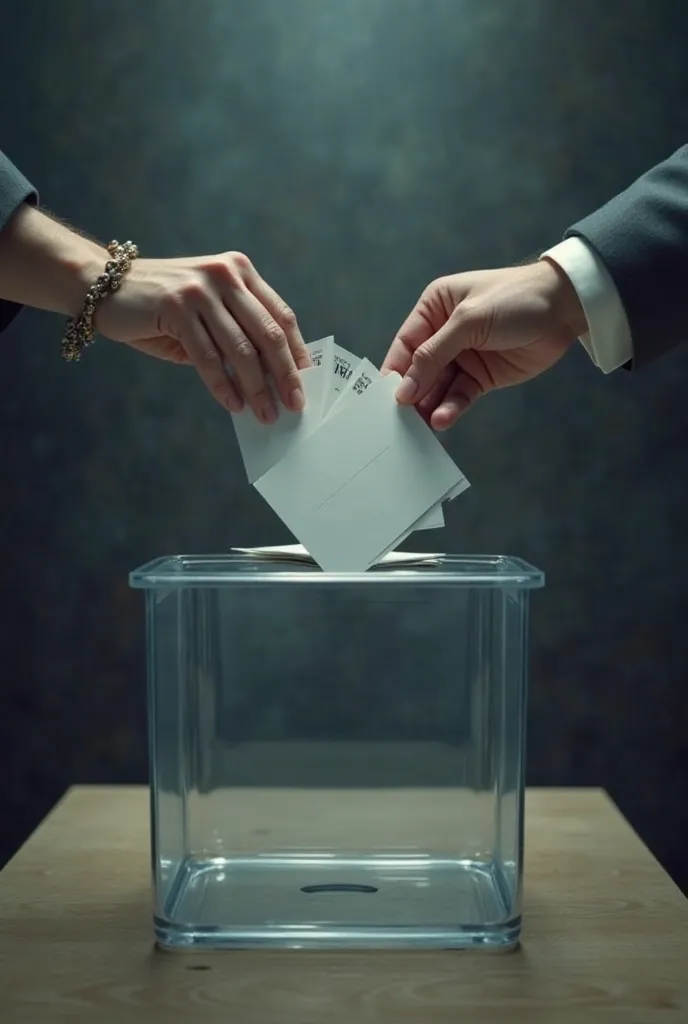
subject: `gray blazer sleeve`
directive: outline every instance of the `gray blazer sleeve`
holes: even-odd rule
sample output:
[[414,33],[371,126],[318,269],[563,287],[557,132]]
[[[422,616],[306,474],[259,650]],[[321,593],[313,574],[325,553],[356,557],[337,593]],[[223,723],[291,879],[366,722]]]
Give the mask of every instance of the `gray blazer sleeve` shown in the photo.
[[[26,201],[36,204],[39,200],[36,190],[0,150],[0,232],[4,229],[13,214],[20,205]],[[4,330],[14,318],[20,310],[22,306],[0,299],[0,333]]]
[[688,146],[684,146],[665,161],[652,169],[597,211],[573,226],[566,233],[566,237],[579,236],[594,248],[609,271],[625,308],[632,336],[635,366],[641,365],[688,338]]

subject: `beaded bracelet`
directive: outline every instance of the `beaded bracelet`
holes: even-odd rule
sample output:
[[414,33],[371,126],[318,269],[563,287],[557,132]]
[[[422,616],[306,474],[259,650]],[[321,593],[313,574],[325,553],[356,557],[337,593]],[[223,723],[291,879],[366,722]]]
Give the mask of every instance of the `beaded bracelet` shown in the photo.
[[61,348],[63,358],[68,361],[79,361],[83,349],[94,343],[95,337],[94,316],[96,305],[102,298],[118,289],[123,275],[129,270],[132,262],[140,255],[137,246],[130,241],[121,244],[112,240],[106,248],[111,258],[106,264],[104,273],[100,275],[88,291],[81,314],[68,320]]

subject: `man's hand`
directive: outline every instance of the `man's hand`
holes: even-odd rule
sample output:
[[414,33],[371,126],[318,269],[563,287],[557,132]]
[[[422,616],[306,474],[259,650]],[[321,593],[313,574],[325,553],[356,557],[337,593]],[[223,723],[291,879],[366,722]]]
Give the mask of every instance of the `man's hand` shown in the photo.
[[573,286],[557,265],[545,258],[531,265],[487,271],[470,272],[437,279],[426,288],[412,313],[400,328],[381,370],[398,372],[404,377],[396,394],[401,404],[414,404],[435,431],[451,427],[476,399],[490,390],[524,382],[554,365],[587,327],[585,316]]
[[[266,384],[266,373],[273,375],[283,405],[292,410],[303,409],[304,399],[298,371],[312,364],[293,311],[261,277],[243,253],[231,252],[219,255],[179,259],[135,260],[123,279],[120,289],[103,299],[96,309],[95,326],[107,338],[125,343],[149,355],[177,362],[193,364],[213,396],[233,413],[241,411],[244,399],[261,422],[272,423],[279,415]],[[231,379],[225,367],[233,370]]]

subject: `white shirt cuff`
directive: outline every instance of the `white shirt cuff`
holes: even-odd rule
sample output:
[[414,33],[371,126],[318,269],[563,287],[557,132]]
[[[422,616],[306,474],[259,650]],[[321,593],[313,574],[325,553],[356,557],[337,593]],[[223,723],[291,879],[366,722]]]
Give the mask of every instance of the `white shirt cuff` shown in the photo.
[[625,310],[617,289],[609,272],[594,250],[581,237],[575,236],[564,240],[542,254],[555,262],[566,273],[578,295],[586,317],[589,332],[579,337],[594,363],[605,373],[610,373],[633,359],[632,337]]

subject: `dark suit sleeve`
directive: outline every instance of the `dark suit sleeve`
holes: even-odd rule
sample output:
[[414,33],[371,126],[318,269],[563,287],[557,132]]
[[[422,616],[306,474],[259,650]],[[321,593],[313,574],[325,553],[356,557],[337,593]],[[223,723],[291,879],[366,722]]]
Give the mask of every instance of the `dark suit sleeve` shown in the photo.
[[641,365],[688,338],[688,146],[684,146],[665,161],[652,169],[597,211],[570,228],[565,237],[579,236],[593,247],[611,274],[625,308],[632,336],[635,366]]
[[[39,201],[36,190],[0,150],[0,231],[2,231],[18,207],[25,201],[35,204]],[[5,301],[0,298],[0,333],[6,328],[22,308],[15,303]]]

